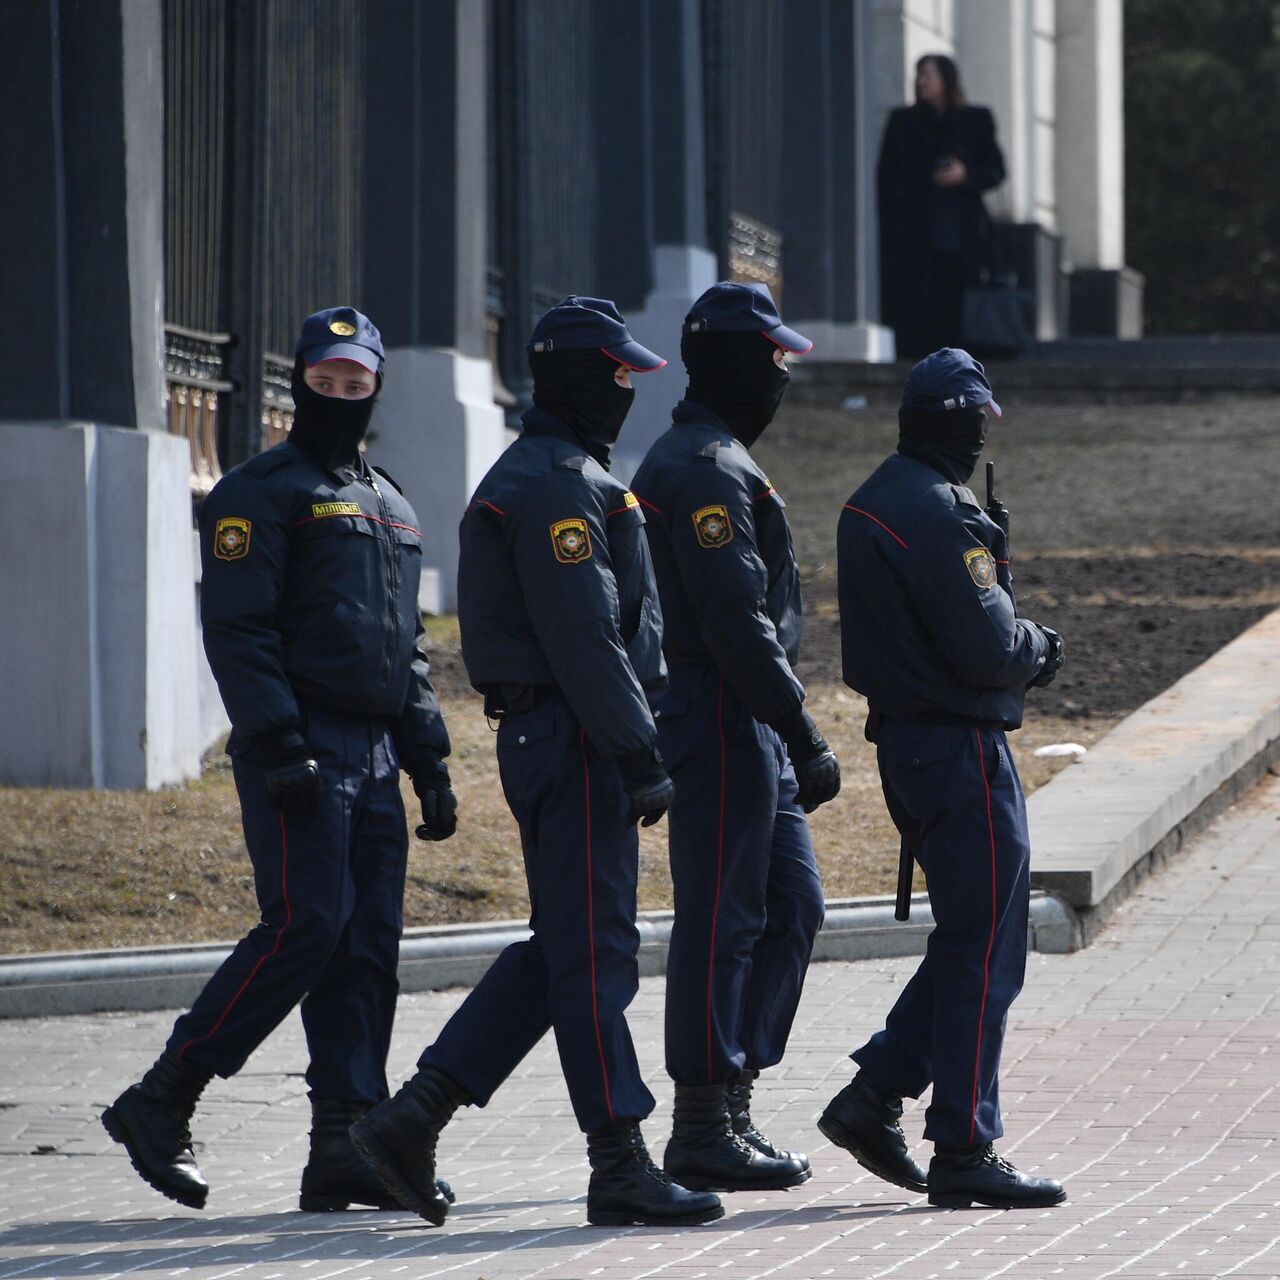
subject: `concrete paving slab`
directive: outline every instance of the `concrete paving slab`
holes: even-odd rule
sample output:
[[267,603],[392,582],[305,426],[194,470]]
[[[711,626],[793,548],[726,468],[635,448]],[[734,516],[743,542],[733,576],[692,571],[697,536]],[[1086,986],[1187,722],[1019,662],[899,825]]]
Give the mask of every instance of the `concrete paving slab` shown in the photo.
[[[909,956],[814,966],[786,1060],[760,1082],[757,1115],[771,1135],[810,1152],[815,1177],[797,1191],[729,1197],[727,1217],[708,1227],[671,1231],[597,1229],[584,1226],[585,1161],[550,1039],[531,1054],[488,1109],[463,1112],[443,1136],[442,1161],[460,1200],[444,1229],[432,1229],[406,1213],[309,1215],[296,1212],[297,1178],[306,1153],[305,1047],[297,1017],[290,1019],[235,1079],[211,1085],[195,1116],[202,1163],[214,1189],[206,1213],[183,1211],[144,1187],[97,1124],[98,1110],[147,1065],[166,1035],[171,1016],[156,1011],[0,1023],[0,1277],[288,1278],[437,1277],[477,1280],[734,1276],[734,1280],[857,1276],[899,1280],[1182,1277],[1243,1280],[1280,1275],[1280,805],[1280,779],[1270,778],[1196,840],[1180,860],[1144,882],[1091,948],[1071,954],[1029,956],[1027,985],[1011,1016],[1001,1084],[1007,1134],[1000,1149],[1021,1165],[1062,1176],[1071,1196],[1064,1207],[1023,1213],[941,1211],[866,1174],[816,1133],[812,1121],[851,1072],[845,1053],[874,1029],[916,964]],[[662,981],[647,977],[632,1011],[641,1062],[660,1102],[645,1131],[659,1153],[671,1111],[661,1068]],[[392,1076],[399,1080],[463,995],[454,991],[403,998],[392,1053]],[[905,1123],[913,1142],[921,1132],[921,1105],[909,1103]]]

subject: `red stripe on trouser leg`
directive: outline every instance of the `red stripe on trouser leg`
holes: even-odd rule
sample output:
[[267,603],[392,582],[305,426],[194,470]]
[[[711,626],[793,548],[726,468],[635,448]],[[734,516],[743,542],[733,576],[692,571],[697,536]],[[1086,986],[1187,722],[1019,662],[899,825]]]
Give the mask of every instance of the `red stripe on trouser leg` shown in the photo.
[[615,1118],[612,1106],[607,1068],[599,1019],[594,932],[591,808],[589,759],[587,755],[585,731],[580,729],[580,750],[583,762],[584,778],[586,854],[587,930],[591,980],[592,1013],[606,1107],[611,1121]]
[[976,1117],[985,1008],[989,989],[989,969],[996,928],[997,912],[997,887],[995,835],[992,815],[990,786],[986,777],[984,753],[980,730],[975,729],[981,775],[983,781],[989,837],[991,881],[991,926],[984,964],[984,979],[978,1019],[971,1104],[971,1119],[969,1139],[972,1144],[976,1128]]
[[708,956],[706,1010],[707,1076],[709,1083],[713,1082],[713,987],[718,910],[721,892],[724,844],[727,766],[727,753],[723,720],[723,704],[724,682],[722,676],[719,681],[717,713],[717,724],[720,752],[720,773],[716,867],[716,884],[713,902]]
[[285,909],[285,917],[271,951],[259,959],[232,998],[225,1007],[209,1031],[186,1042],[176,1055],[180,1062],[189,1047],[216,1034],[263,965],[279,951],[282,941],[291,921],[291,905],[289,900],[287,883],[288,855],[287,835],[284,816],[282,812],[279,818],[282,856],[281,873],[281,888]]

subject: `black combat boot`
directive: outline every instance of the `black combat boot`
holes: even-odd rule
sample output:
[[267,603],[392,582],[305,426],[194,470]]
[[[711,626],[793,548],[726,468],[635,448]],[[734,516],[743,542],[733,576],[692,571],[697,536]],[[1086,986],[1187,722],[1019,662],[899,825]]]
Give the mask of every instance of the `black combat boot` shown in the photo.
[[931,1205],[948,1208],[969,1208],[973,1203],[1001,1209],[1049,1207],[1063,1203],[1067,1197],[1062,1184],[1054,1179],[1032,1177],[1021,1173],[1010,1163],[998,1155],[991,1144],[971,1148],[951,1147],[937,1143],[928,1173],[928,1200]]
[[349,1134],[356,1149],[367,1159],[382,1182],[400,1204],[436,1226],[444,1223],[452,1199],[436,1180],[435,1168],[438,1137],[458,1106],[470,1101],[449,1077],[432,1067],[423,1067],[392,1098],[375,1106],[350,1127]]
[[588,1158],[592,1169],[587,1198],[587,1217],[590,1224],[611,1226],[644,1225],[670,1226],[703,1224],[723,1217],[724,1209],[718,1197],[706,1192],[690,1191],[657,1168],[650,1157],[637,1123],[623,1128],[588,1135]]
[[903,1113],[902,1097],[861,1070],[829,1103],[817,1123],[819,1130],[834,1143],[849,1152],[860,1165],[883,1180],[912,1191],[927,1191],[927,1172],[911,1157],[899,1122]]
[[113,1141],[124,1145],[135,1170],[151,1186],[165,1196],[193,1209],[204,1208],[209,1188],[195,1160],[189,1125],[199,1096],[213,1074],[163,1053],[139,1083],[130,1086],[102,1113],[101,1122]]
[[767,1157],[780,1160],[792,1159],[798,1161],[804,1170],[810,1170],[810,1164],[806,1155],[778,1148],[757,1128],[750,1114],[752,1088],[760,1072],[749,1068],[743,1070],[737,1079],[727,1086],[726,1100],[733,1132]]
[[803,1184],[810,1176],[810,1169],[794,1156],[772,1157],[758,1150],[733,1132],[726,1103],[726,1085],[693,1086],[676,1084],[672,1135],[664,1155],[664,1170],[682,1184],[693,1189],[725,1191],[782,1189]]

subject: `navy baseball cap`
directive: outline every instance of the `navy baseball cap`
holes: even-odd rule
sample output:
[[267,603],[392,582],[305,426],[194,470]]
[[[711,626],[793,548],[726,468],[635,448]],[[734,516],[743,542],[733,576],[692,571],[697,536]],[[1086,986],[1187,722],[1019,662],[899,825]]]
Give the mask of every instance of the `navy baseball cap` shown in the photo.
[[536,324],[527,349],[530,354],[559,351],[596,349],[628,368],[640,372],[654,371],[665,366],[668,362],[634,340],[615,304],[611,300],[569,295],[543,315]]
[[998,418],[1003,412],[995,400],[983,366],[966,351],[956,348],[942,348],[921,360],[910,370],[905,383],[901,405],[902,409],[931,412],[988,406]]
[[802,354],[809,352],[814,345],[811,341],[783,324],[769,288],[764,283],[723,281],[710,287],[693,304],[683,324],[683,333],[712,332],[759,332],[788,352]]
[[385,356],[379,331],[365,315],[350,307],[336,307],[322,310],[307,316],[295,347],[295,355],[301,355],[308,368],[326,360],[341,359],[354,361],[377,374]]

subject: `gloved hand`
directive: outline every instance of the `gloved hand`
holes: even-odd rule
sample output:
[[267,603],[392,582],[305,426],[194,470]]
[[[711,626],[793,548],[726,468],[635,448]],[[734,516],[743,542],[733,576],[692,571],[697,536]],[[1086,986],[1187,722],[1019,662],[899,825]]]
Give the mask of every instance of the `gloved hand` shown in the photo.
[[638,749],[617,758],[616,763],[630,801],[630,806],[627,821],[629,826],[639,821],[646,827],[654,825],[668,809],[674,796],[674,786],[664,767],[659,753],[656,747]]
[[805,813],[810,813],[836,797],[840,789],[841,779],[838,759],[803,706],[799,706],[787,716],[771,725],[783,739],[796,774],[798,785],[798,801]]
[[433,763],[417,767],[411,775],[412,784],[423,809],[423,822],[417,826],[415,833],[418,838],[427,841],[441,841],[453,835],[457,829],[457,799],[452,789],[450,776],[444,763],[437,759]]
[[1030,682],[1030,686],[1045,687],[1051,684],[1065,663],[1065,649],[1064,642],[1060,634],[1050,628],[1037,624],[1049,643],[1049,653],[1038,675]]
[[313,807],[324,789],[318,766],[301,734],[296,729],[281,729],[258,735],[252,744],[260,753],[265,770],[268,797],[274,807],[285,813],[301,813]]

